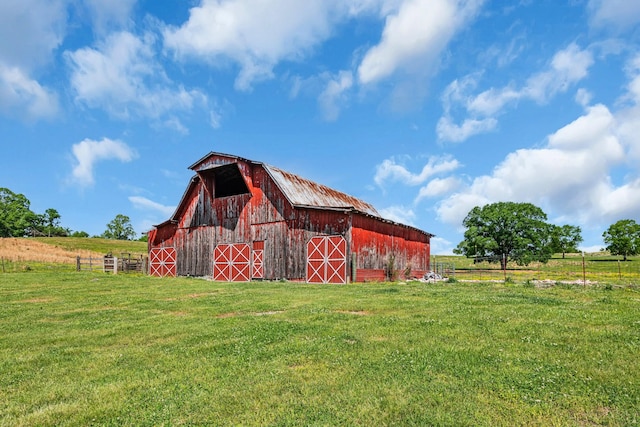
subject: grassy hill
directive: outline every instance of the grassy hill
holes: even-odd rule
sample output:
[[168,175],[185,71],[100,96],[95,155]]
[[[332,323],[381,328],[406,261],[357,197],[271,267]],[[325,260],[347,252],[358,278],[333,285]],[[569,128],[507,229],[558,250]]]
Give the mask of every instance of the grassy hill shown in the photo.
[[20,271],[24,270],[62,268],[75,264],[77,255],[84,258],[91,257],[99,258],[110,252],[118,257],[121,253],[129,253],[133,255],[147,254],[147,242],[117,240],[97,238],[47,237],[38,237],[36,238],[0,238],[0,260],[2,271]]

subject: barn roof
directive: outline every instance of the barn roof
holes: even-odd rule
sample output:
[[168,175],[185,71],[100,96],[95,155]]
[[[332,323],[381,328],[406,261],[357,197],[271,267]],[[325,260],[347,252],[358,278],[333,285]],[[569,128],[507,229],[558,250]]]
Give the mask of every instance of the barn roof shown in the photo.
[[[331,188],[267,164],[224,153],[210,152],[188,168],[197,172],[205,172],[227,167],[231,164],[241,162],[262,166],[285,196],[294,207],[332,210],[353,211],[358,212],[367,216],[374,217],[382,221],[413,229],[425,234],[433,235],[411,226],[384,219],[372,205],[362,200]],[[195,176],[191,181],[171,220],[166,222],[175,221],[188,194],[197,181]]]
[[297,207],[328,208],[336,209],[355,210],[371,215],[380,217],[380,215],[372,205],[357,198],[282,170],[269,165],[263,164],[264,168],[292,204]]
[[239,161],[262,166],[267,172],[290,203],[295,207],[344,210],[355,210],[373,216],[380,217],[379,213],[371,204],[321,184],[312,181],[270,165],[236,156],[222,153],[211,152],[189,167],[197,172],[213,169]]

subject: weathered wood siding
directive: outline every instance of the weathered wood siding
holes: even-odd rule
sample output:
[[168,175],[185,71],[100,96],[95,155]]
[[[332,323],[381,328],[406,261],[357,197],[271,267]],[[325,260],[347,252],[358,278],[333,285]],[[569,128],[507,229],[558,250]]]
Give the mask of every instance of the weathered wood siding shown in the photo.
[[[342,235],[347,240],[347,253],[356,253],[356,267],[361,274],[356,280],[379,276],[389,264],[390,257],[394,257],[394,268],[402,273],[408,266],[412,275],[418,276],[429,270],[429,234],[418,230],[345,209],[329,209],[294,207],[262,164],[231,157],[213,156],[193,166],[197,174],[191,181],[174,217],[149,233],[149,248],[164,247],[175,247],[177,254],[177,275],[208,276],[213,275],[213,251],[217,244],[264,242],[263,265],[264,279],[271,280],[278,279],[305,280],[307,259],[306,244],[312,237],[320,235]],[[216,198],[216,194],[229,194],[216,190],[217,180],[234,179],[239,183],[238,170],[242,178],[241,193],[245,189],[249,192]],[[348,256],[348,275],[352,276],[352,257]],[[237,165],[237,170],[225,165]]]
[[354,215],[352,220],[351,239],[351,251],[356,254],[356,266],[357,270],[356,281],[371,280],[385,280],[385,270],[390,269],[395,270],[397,278],[404,279],[405,272],[411,277],[422,277],[430,268],[430,236],[415,229],[388,222],[381,221],[364,215]]

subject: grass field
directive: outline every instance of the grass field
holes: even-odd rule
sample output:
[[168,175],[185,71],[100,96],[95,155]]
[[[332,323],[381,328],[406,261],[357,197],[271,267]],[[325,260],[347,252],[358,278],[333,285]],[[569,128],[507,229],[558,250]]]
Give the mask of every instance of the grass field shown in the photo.
[[520,284],[498,283],[310,285],[274,282],[227,284],[187,278],[161,279],[135,275],[33,272],[0,274],[0,373],[0,426],[39,425],[405,425],[498,426],[531,425],[626,426],[640,424],[640,287],[558,286],[543,289]]
[[0,272],[37,271],[68,271],[75,270],[76,256],[99,258],[110,252],[115,256],[119,257],[121,253],[129,253],[133,255],[147,254],[147,242],[94,238],[52,237],[37,237],[35,238],[0,238]]

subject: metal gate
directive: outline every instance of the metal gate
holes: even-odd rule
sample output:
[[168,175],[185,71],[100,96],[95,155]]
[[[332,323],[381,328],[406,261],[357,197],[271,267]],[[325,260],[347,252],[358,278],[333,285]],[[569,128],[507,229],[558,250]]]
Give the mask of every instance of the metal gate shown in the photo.
[[164,277],[168,276],[175,277],[177,274],[177,265],[176,260],[177,258],[176,249],[172,247],[165,248],[154,248],[149,251],[149,273],[151,276]]
[[249,281],[251,277],[250,263],[251,257],[251,249],[249,245],[245,243],[237,244],[220,244],[215,247],[213,259],[213,280],[218,281],[225,281],[229,282],[240,281]]
[[317,236],[310,239],[307,245],[307,256],[306,279],[309,283],[347,283],[347,247],[346,240],[341,236]]

